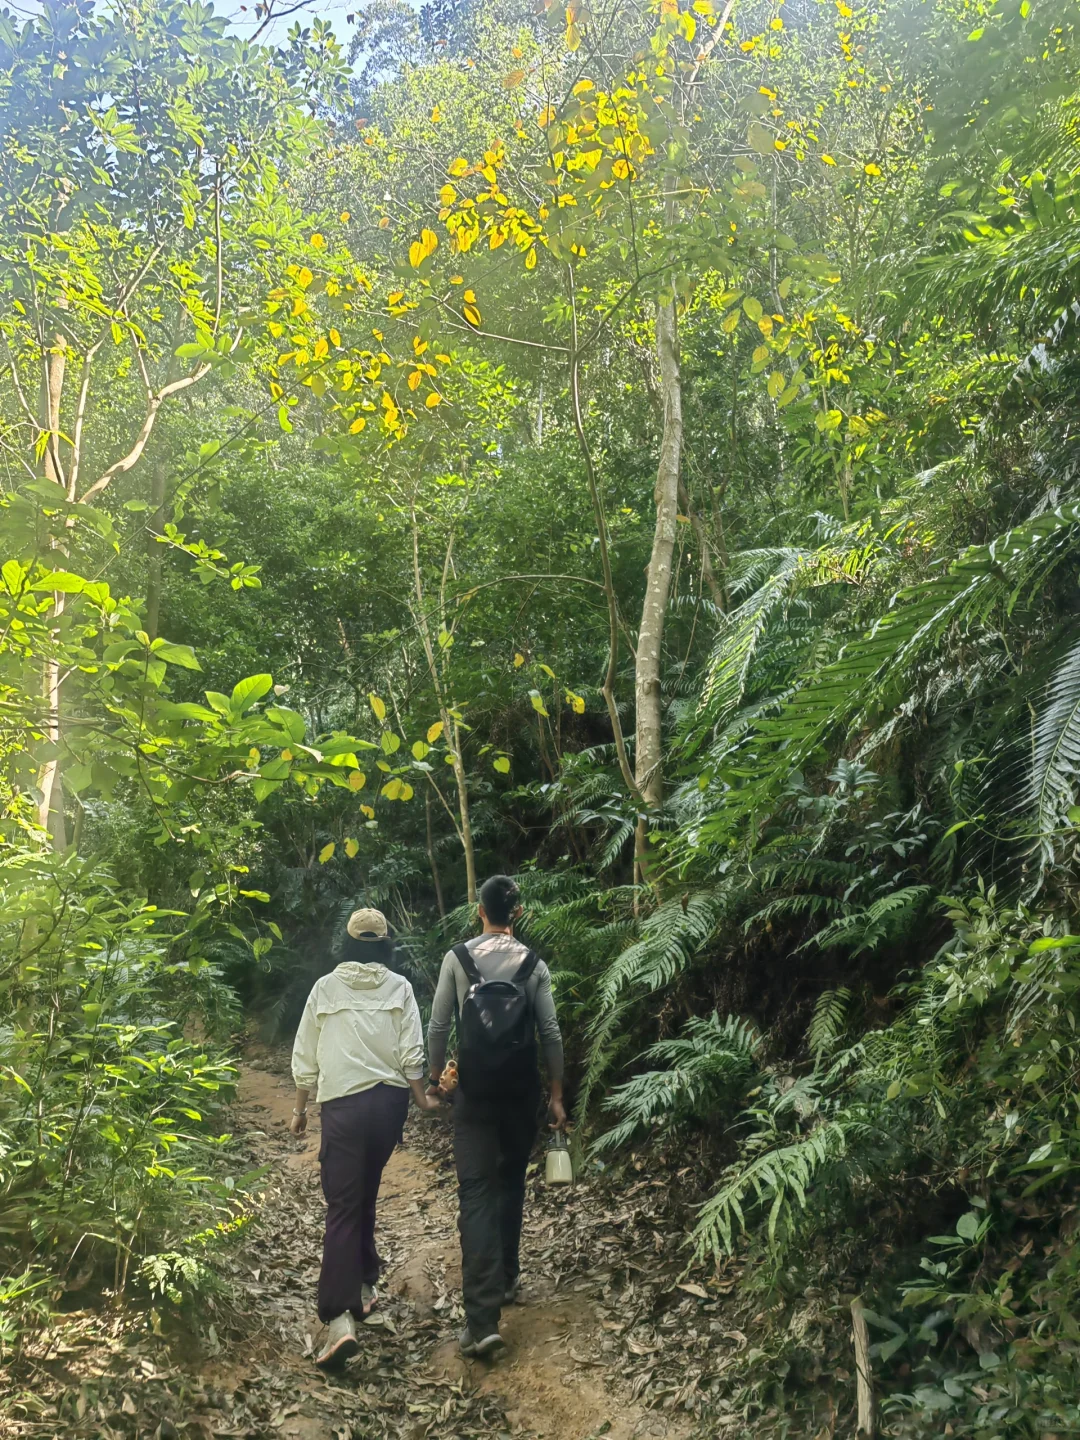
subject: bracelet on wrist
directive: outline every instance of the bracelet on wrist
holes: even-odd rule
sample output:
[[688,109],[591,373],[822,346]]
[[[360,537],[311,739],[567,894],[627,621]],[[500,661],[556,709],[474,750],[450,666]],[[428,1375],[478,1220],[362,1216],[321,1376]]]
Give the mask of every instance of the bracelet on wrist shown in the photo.
[[292,1113],[294,1116],[301,1117],[305,1116],[307,1113],[307,1107],[304,1107],[304,1109],[298,1110],[295,1108],[293,1108]]

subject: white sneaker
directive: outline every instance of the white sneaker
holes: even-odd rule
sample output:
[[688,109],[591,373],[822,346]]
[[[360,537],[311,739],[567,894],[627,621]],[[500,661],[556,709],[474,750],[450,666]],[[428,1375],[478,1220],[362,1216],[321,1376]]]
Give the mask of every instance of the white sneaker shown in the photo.
[[478,1338],[474,1337],[467,1326],[459,1334],[459,1348],[463,1356],[484,1358],[494,1354],[504,1348],[505,1343],[501,1335],[497,1332]]
[[357,1353],[359,1348],[354,1320],[350,1312],[345,1312],[330,1322],[325,1343],[315,1362],[319,1367],[326,1369],[336,1368],[344,1364],[346,1360]]

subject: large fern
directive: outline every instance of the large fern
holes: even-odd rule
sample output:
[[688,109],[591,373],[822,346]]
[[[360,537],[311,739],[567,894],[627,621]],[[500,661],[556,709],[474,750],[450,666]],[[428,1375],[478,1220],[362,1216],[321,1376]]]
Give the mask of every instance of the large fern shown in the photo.
[[1044,859],[1050,859],[1054,834],[1068,825],[1068,811],[1076,804],[1080,772],[1080,641],[1065,656],[1046,689],[1041,710],[1034,727],[1027,801],[1033,813]]

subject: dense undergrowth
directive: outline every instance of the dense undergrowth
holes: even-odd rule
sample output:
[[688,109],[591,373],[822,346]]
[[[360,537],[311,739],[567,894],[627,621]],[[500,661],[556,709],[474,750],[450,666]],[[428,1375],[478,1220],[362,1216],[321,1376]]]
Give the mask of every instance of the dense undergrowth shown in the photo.
[[471,924],[468,892],[486,868],[521,877],[527,935],[552,961],[568,1045],[581,1158],[615,1167],[644,1149],[697,1176],[702,1204],[679,1244],[706,1290],[737,1256],[740,1288],[720,1293],[749,1343],[712,1385],[702,1422],[726,1435],[820,1435],[854,1429],[851,1301],[865,1305],[880,1429],[895,1436],[1046,1436],[1080,1426],[1077,1340],[1079,642],[1076,13],[1065,3],[762,3],[524,11],[513,2],[411,8],[380,0],[359,15],[348,58],[321,22],[251,45],[197,4],[94,11],[80,0],[0,21],[2,579],[0,673],[4,864],[0,879],[0,1344],[10,1351],[50,1309],[139,1298],[174,1308],[214,1287],[213,1249],[249,1218],[253,1177],[235,1173],[227,1131],[236,1037],[245,1022],[285,1037],[355,902],[382,905],[402,936],[399,958],[426,1004],[443,947]]

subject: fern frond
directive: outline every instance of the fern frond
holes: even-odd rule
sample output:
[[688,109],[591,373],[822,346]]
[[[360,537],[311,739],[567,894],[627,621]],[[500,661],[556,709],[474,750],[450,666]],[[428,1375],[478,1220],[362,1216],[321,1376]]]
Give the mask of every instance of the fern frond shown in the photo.
[[851,991],[845,987],[825,991],[817,1000],[807,1034],[808,1047],[816,1066],[820,1065],[821,1059],[832,1051],[845,1028],[848,1008],[851,998]]
[[1053,853],[1050,838],[1067,825],[1067,811],[1076,804],[1078,783],[1080,779],[1080,641],[1067,654],[1046,688],[1043,709],[1034,727],[1033,746],[1027,801],[1033,812],[1045,860]]
[[748,1163],[736,1163],[725,1172],[725,1180],[719,1191],[702,1206],[692,1237],[696,1259],[712,1258],[717,1261],[726,1253],[732,1253],[736,1234],[746,1230],[745,1210],[752,1203],[759,1206],[769,1205],[767,1232],[770,1243],[775,1245],[779,1222],[794,1208],[804,1210],[808,1202],[808,1192],[815,1179],[827,1165],[842,1158],[847,1148],[847,1135],[844,1126],[836,1121],[826,1121],[792,1143],[767,1150]]

